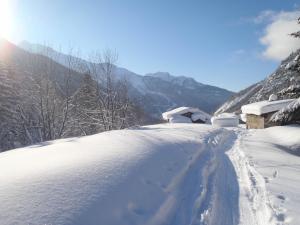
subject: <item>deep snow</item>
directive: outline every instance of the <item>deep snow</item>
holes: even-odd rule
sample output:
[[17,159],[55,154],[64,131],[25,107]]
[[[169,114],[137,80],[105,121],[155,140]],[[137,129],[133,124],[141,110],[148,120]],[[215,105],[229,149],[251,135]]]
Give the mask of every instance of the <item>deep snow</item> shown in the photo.
[[[253,130],[242,137],[239,141],[242,150],[247,157],[248,162],[255,171],[256,175],[253,180],[255,188],[261,189],[266,189],[265,203],[269,209],[270,215],[269,219],[271,219],[264,224],[291,224],[296,225],[300,224],[300,159],[299,155],[300,151],[300,126],[287,126],[283,127],[274,127],[263,130]],[[266,215],[262,215],[266,218]]]
[[61,140],[11,151],[0,154],[0,225],[23,224],[84,225],[103,224],[107,225],[114,224],[126,225],[143,224],[149,225],[170,224],[174,225],[197,224],[231,225],[238,224],[300,224],[299,208],[300,204],[300,158],[286,151],[299,149],[299,142],[300,126],[279,127],[249,131],[242,128],[219,128],[208,125],[192,124],[162,124],[127,130],[107,132],[87,137]]
[[241,108],[243,114],[249,114],[260,115],[271,112],[275,112],[285,107],[295,100],[293,99],[283,99],[285,100],[269,101],[262,101],[249,104],[245,105],[244,104]]

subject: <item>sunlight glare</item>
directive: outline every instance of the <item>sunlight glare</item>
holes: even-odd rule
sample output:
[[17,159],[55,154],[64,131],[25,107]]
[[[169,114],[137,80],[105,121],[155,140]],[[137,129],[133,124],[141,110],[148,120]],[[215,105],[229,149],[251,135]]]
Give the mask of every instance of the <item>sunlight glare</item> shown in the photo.
[[0,0],[0,38],[10,39],[12,34],[12,24],[13,20],[12,15],[12,0]]

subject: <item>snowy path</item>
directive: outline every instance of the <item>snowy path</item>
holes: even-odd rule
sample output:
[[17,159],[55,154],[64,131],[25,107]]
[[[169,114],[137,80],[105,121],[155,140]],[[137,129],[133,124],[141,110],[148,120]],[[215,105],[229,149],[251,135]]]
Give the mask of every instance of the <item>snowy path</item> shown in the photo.
[[[185,172],[184,176],[179,176],[183,179],[177,185],[170,190],[171,195],[158,211],[154,219],[150,224],[170,224],[174,225],[189,224],[193,225],[200,224],[233,224],[238,224],[238,217],[239,213],[238,208],[238,185],[236,175],[233,166],[225,152],[233,143],[235,139],[235,133],[222,129],[211,135],[206,141],[205,145],[202,146],[203,150],[197,155],[192,160]],[[173,209],[170,216],[165,213],[165,205],[169,204],[170,198],[175,200],[172,204]]]
[[[300,224],[299,214],[300,200],[300,162],[298,157],[283,151],[278,148],[289,148],[288,144],[293,144],[291,149],[297,148],[300,141],[298,137],[290,139],[284,138],[286,143],[278,142],[279,138],[271,138],[272,130],[250,132],[239,128],[233,129],[215,128],[208,125],[182,124],[166,124],[143,127],[138,129],[108,132],[87,137],[62,140],[15,150],[0,154],[0,225],[28,224],[33,225],[51,224],[60,225],[114,225],[226,225]],[[299,132],[299,128],[285,128],[284,133],[290,135]],[[290,167],[282,166],[282,160],[287,160],[292,163]],[[280,168],[275,170],[270,165]]]

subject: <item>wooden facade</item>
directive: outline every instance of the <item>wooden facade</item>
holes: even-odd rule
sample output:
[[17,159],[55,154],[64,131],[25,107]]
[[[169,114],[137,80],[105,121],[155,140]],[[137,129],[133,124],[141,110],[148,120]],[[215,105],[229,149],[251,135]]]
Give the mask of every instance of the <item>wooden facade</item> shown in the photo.
[[276,123],[270,122],[270,120],[271,116],[276,112],[271,112],[264,114],[260,115],[248,114],[246,116],[246,128],[249,129],[262,129],[273,126],[277,125]]

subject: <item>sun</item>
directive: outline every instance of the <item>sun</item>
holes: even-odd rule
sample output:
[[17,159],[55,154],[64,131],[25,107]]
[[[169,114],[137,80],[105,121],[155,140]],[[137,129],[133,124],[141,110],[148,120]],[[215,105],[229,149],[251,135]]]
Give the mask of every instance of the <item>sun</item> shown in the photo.
[[12,0],[0,0],[0,38],[10,39],[12,34],[13,19],[12,14]]

